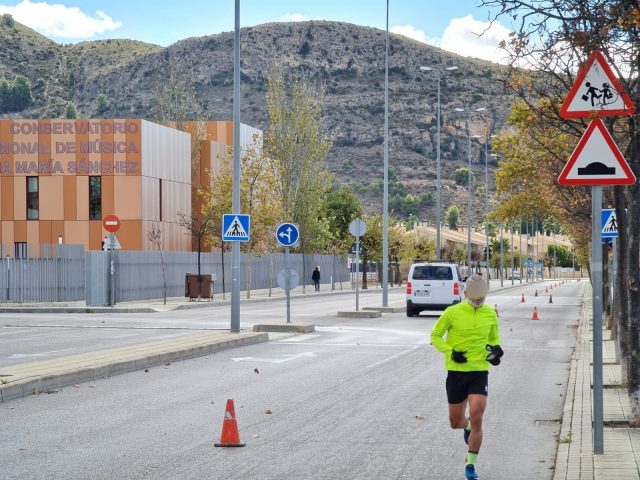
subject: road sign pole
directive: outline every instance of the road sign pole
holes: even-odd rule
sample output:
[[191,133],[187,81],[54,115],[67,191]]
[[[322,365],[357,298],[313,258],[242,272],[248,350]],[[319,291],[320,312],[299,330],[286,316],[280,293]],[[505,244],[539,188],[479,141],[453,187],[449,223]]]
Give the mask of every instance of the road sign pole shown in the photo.
[[359,311],[359,264],[360,254],[359,256],[360,250],[360,237],[356,235],[356,311]]
[[115,276],[114,278],[115,268],[114,262],[115,258],[115,235],[113,232],[109,234],[109,238],[108,240],[110,245],[109,258],[109,306],[115,306]]
[[[240,192],[241,171],[240,152],[240,84],[241,80],[240,73],[240,0],[235,0],[235,9],[234,47],[233,88],[233,162],[232,185],[232,213],[237,214],[241,213]],[[232,246],[232,269],[231,315],[230,328],[230,332],[240,332],[240,243],[234,242]]]
[[602,339],[602,275],[603,271],[602,260],[601,229],[602,186],[592,186],[592,263],[591,267],[592,279],[593,319],[592,323],[593,329],[593,417],[594,453],[599,454],[604,453],[603,442],[603,390]]
[[285,269],[286,275],[285,273],[286,291],[286,322],[291,324],[290,313],[290,279],[289,260],[289,256],[290,248],[285,246]]

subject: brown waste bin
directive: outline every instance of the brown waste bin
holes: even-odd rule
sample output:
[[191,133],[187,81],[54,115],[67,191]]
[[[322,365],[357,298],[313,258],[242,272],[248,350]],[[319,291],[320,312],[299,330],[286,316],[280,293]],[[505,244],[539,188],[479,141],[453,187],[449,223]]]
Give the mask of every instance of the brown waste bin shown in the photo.
[[213,280],[211,274],[204,274],[200,275],[200,282],[197,274],[187,273],[185,277],[185,296],[192,300],[196,298],[206,298],[211,300],[213,297]]

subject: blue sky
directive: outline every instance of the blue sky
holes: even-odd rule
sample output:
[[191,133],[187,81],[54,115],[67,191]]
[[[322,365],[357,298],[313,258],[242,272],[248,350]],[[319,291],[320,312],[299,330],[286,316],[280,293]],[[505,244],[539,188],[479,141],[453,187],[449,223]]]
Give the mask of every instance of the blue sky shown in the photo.
[[[128,38],[166,46],[184,38],[207,35],[234,30],[235,0],[185,0],[181,2],[165,0],[45,0],[0,0],[0,13],[10,13],[19,21],[60,43],[71,43],[87,40],[114,38]],[[389,30],[465,56],[471,53],[477,57],[495,61],[497,43],[508,35],[508,29],[501,25],[495,25],[481,37],[477,35],[487,28],[488,10],[476,6],[477,0],[389,0]],[[241,26],[251,26],[271,22],[324,19],[347,22],[384,29],[386,17],[386,0],[241,0]]]

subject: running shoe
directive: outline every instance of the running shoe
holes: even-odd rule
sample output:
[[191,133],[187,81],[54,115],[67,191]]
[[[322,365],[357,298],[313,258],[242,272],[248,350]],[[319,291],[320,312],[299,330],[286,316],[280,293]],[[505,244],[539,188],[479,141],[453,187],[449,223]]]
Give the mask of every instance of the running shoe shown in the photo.
[[465,468],[465,479],[469,480],[478,479],[478,476],[475,470],[475,466],[471,464],[467,464]]

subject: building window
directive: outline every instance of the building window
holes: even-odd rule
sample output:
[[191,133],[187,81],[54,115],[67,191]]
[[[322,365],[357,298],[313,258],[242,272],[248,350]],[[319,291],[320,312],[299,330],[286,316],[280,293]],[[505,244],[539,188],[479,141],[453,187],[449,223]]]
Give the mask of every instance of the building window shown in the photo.
[[27,258],[27,243],[25,242],[14,242],[14,258],[19,259],[23,258],[21,259]]
[[102,218],[101,205],[101,176],[89,176],[89,220],[99,220]]
[[162,179],[159,179],[159,221],[162,221],[163,219],[162,200]]
[[27,177],[27,220],[39,220],[39,177]]

